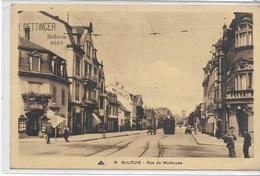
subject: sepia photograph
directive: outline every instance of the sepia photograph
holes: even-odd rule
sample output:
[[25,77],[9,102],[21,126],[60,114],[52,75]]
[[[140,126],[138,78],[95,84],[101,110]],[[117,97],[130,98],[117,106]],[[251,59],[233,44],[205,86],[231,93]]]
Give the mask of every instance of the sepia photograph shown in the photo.
[[[157,169],[162,166],[170,169],[179,168],[211,168],[208,163],[197,166],[188,166],[198,159],[198,162],[216,161],[215,168],[236,168],[235,162],[241,161],[244,169],[256,160],[256,142],[254,104],[255,76],[254,69],[255,43],[260,41],[255,37],[255,13],[258,9],[253,7],[235,8],[225,8],[210,6],[182,6],[176,7],[135,5],[124,5],[117,7],[106,5],[86,5],[69,7],[60,5],[30,6],[14,5],[12,11],[12,52],[12,94],[11,167],[16,168],[98,168],[102,169],[123,167]],[[221,161],[228,162],[227,167],[222,167]],[[258,159],[251,167],[256,168]]]

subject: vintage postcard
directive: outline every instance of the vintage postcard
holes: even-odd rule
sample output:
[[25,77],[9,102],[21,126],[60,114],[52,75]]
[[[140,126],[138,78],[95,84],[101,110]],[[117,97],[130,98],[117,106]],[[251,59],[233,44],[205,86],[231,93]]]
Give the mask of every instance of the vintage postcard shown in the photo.
[[12,36],[11,55],[11,168],[16,169],[150,169],[177,170],[260,170],[259,111],[259,75],[260,13],[258,5],[234,5],[222,6],[218,5],[128,4],[58,4],[46,5],[12,4],[11,31]]

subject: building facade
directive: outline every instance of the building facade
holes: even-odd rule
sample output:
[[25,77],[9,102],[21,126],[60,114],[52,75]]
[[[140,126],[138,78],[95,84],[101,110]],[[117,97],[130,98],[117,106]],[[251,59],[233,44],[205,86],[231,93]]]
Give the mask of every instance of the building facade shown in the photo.
[[107,131],[110,132],[116,132],[120,131],[120,122],[118,114],[119,110],[119,104],[117,100],[117,96],[116,94],[111,92],[107,92],[106,103],[107,101],[106,106],[107,106],[106,109],[107,110],[106,113],[107,120],[106,121]]
[[68,105],[69,85],[69,81],[67,75],[66,60],[57,55],[45,48],[31,41],[30,40],[30,28],[25,28],[25,37],[19,37],[19,46],[18,44],[19,56],[18,60],[19,62],[18,67],[19,83],[21,95],[19,98],[22,107],[18,121],[19,126],[18,130],[21,135],[36,136],[41,136],[45,129],[48,118],[46,115],[47,110],[51,109],[53,111],[58,115],[64,117],[64,122],[58,126],[59,132],[61,134],[65,126],[68,125]]
[[231,126],[235,127],[236,135],[243,136],[245,130],[253,133],[253,98],[253,40],[253,17],[251,13],[234,13],[235,17],[229,26],[223,25],[223,37],[214,45],[214,49],[211,60],[209,61],[204,69],[205,76],[203,81],[204,95],[203,114],[207,118],[208,131],[214,135],[218,135],[222,136],[227,130]]
[[106,89],[109,92],[111,92],[117,95],[117,99],[127,110],[128,111],[130,112],[130,116],[129,121],[130,128],[132,128],[136,125],[135,120],[136,122],[136,100],[134,96],[126,90],[125,91],[124,87],[117,82],[118,83],[112,84],[107,86]]
[[23,29],[27,27],[31,28],[31,41],[42,44],[46,48],[52,52],[66,59],[68,79],[71,83],[69,87],[68,123],[69,128],[73,134],[78,134],[90,132],[92,133],[99,118],[99,115],[104,115],[104,111],[102,112],[104,103],[99,98],[105,95],[104,88],[104,81],[105,83],[103,68],[103,64],[98,61],[96,53],[97,51],[93,44],[92,35],[93,30],[92,23],[86,26],[73,26],[59,17],[43,11],[38,12],[34,12],[33,16],[31,12],[20,12],[19,16],[20,18],[20,22],[19,27],[21,36],[23,36]]
[[223,49],[225,56],[225,64],[226,66],[225,71],[226,75],[225,80],[225,89],[226,117],[227,126],[234,126],[238,135],[243,136],[245,130],[251,132],[249,133],[254,133],[253,124],[254,115],[253,102],[254,98],[253,97],[254,92],[253,87],[253,17],[252,13],[234,13],[235,17],[232,21],[229,27],[224,26],[223,33]]

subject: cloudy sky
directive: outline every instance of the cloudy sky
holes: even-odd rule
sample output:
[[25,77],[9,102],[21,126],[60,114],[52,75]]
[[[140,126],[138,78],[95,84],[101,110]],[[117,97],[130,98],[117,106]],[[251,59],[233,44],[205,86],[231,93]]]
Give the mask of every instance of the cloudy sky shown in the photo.
[[[202,69],[210,58],[210,52],[212,43],[221,37],[223,23],[230,24],[233,17],[233,12],[224,13],[202,12],[131,12],[127,13],[119,12],[69,12],[69,23],[72,25],[87,25],[92,20],[95,35],[96,33],[101,35],[93,38],[95,46],[98,50],[98,57],[104,64],[107,85],[117,81],[124,85],[125,89],[136,94],[142,94],[145,105],[155,107],[164,106],[168,107],[175,113],[180,113],[183,109],[188,113],[194,109],[196,105],[202,102],[203,98],[203,91],[202,87],[203,73]],[[154,32],[161,33],[155,36],[149,35]],[[62,18],[66,19],[66,15],[61,16]],[[188,32],[180,32],[186,30]]]

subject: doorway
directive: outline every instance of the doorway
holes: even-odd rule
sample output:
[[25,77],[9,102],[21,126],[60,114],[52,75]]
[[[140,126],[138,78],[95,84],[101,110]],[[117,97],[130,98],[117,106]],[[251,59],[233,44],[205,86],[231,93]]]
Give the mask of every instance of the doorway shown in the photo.
[[248,115],[245,111],[241,110],[239,110],[236,112],[236,116],[239,130],[239,135],[243,137],[244,135],[244,131],[248,131]]
[[27,130],[27,135],[30,136],[38,136],[40,129],[40,118],[42,114],[40,110],[33,110],[29,112],[26,115],[28,119]]

